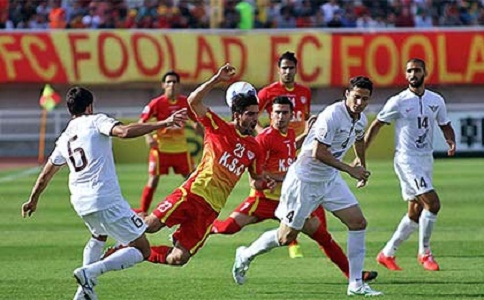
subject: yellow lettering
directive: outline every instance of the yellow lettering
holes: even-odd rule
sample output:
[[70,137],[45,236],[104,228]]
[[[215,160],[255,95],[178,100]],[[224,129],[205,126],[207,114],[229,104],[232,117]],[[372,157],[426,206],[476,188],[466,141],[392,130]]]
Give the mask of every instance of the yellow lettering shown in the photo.
[[[389,85],[394,82],[399,70],[398,53],[397,47],[391,38],[387,36],[380,36],[373,39],[368,48],[367,56],[366,60],[368,68],[368,73],[373,82],[379,85]],[[376,68],[378,64],[379,57],[377,55],[377,50],[381,47],[385,48],[387,53],[388,53],[387,60],[389,62],[388,67],[386,74],[380,74]]]
[[438,62],[439,76],[439,83],[459,83],[463,81],[463,74],[455,72],[450,72],[447,68],[447,52],[446,39],[445,35],[442,34],[437,36],[437,42]]
[[342,78],[342,82],[345,83],[349,80],[350,76],[350,67],[358,67],[362,66],[361,56],[350,56],[349,49],[353,47],[357,47],[361,48],[363,45],[363,37],[342,37],[341,44],[341,60]]
[[484,37],[481,35],[476,35],[472,40],[468,57],[467,74],[466,72],[465,81],[471,83],[476,73],[484,73]]
[[411,35],[408,39],[403,42],[401,53],[401,61],[405,63],[411,58],[410,51],[415,47],[421,47],[425,53],[425,57],[421,57],[426,63],[427,78],[430,78],[433,73],[435,64],[435,58],[433,54],[433,49],[432,44],[426,36],[418,35]]
[[2,53],[2,59],[3,59],[5,63],[6,73],[8,79],[16,79],[16,70],[14,65],[16,61],[21,60],[23,56],[20,52],[14,51],[7,49],[7,46],[13,44],[15,40],[14,39],[13,37],[9,36],[1,36],[0,39],[0,53]]
[[50,65],[44,68],[39,64],[38,57],[32,52],[32,48],[35,47],[39,48],[41,50],[45,51],[47,48],[44,42],[36,36],[30,35],[32,36],[24,36],[21,40],[21,47],[26,57],[29,62],[29,64],[37,75],[48,81],[52,79],[56,75],[57,71],[57,66],[51,63]]

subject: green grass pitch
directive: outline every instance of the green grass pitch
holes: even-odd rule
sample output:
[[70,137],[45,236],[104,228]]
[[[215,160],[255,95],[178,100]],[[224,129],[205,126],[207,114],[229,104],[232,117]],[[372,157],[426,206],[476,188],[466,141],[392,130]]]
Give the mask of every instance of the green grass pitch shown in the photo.
[[[372,176],[366,189],[354,190],[368,221],[365,269],[378,270],[379,277],[372,287],[385,293],[384,299],[484,299],[484,210],[483,181],[484,159],[444,159],[435,161],[434,184],[443,202],[432,240],[433,251],[442,270],[438,272],[425,272],[416,261],[417,233],[401,246],[397,254],[399,263],[405,270],[401,272],[391,272],[376,264],[375,256],[389,238],[406,210],[406,204],[401,199],[398,183],[390,161],[369,161]],[[248,244],[265,230],[275,228],[278,223],[271,221],[247,227],[234,236],[212,236],[196,256],[183,268],[142,263],[131,269],[105,274],[99,278],[99,284],[96,289],[100,299],[346,299],[346,281],[342,274],[324,255],[311,240],[304,236],[299,237],[305,258],[289,259],[285,248],[279,248],[256,259],[251,266],[246,284],[238,287],[232,280],[231,271],[236,247]],[[71,299],[77,287],[71,272],[81,264],[83,247],[90,235],[81,220],[70,207],[66,172],[62,171],[43,194],[37,211],[31,219],[21,219],[20,206],[27,199],[38,172],[22,176],[22,170],[0,171],[0,299]],[[117,165],[121,186],[125,197],[136,208],[147,177],[145,164]],[[244,177],[232,194],[220,217],[225,217],[248,194],[248,180]],[[179,176],[162,177],[154,202],[158,202],[182,181]],[[342,247],[346,248],[346,229],[332,216],[327,214],[329,230]],[[171,228],[148,237],[153,244],[167,243]],[[345,177],[353,188],[355,182]]]

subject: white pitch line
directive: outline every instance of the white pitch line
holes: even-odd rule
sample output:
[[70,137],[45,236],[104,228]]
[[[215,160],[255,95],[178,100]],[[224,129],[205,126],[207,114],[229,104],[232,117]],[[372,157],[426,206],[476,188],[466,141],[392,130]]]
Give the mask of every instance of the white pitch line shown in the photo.
[[39,172],[40,168],[41,167],[33,167],[35,168],[31,168],[2,177],[0,177],[0,183],[10,182],[16,180],[16,179],[26,177],[32,174]]

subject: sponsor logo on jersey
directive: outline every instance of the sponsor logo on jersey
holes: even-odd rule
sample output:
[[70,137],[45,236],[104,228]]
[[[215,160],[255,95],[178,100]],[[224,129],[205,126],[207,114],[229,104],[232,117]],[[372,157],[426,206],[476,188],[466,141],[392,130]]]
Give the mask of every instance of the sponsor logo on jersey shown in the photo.
[[436,106],[429,105],[429,108],[433,111],[431,112],[435,112],[438,108],[437,104]]

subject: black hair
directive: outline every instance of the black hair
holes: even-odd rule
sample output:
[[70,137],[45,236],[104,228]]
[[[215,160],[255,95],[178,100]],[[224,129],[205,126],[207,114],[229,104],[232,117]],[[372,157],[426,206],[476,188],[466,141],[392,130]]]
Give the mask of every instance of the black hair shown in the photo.
[[407,65],[409,63],[415,63],[420,64],[424,71],[426,71],[426,65],[424,60],[419,58],[412,58],[407,61]]
[[66,101],[68,109],[71,115],[75,116],[82,115],[85,111],[87,107],[93,103],[93,94],[88,89],[78,86],[70,88],[67,92],[66,97]]
[[293,111],[294,106],[292,101],[286,96],[278,96],[274,98],[272,104],[273,104],[289,105],[290,106],[290,110]]
[[164,83],[167,77],[170,76],[175,76],[178,83],[179,81],[180,83],[180,78],[179,74],[174,71],[170,71],[166,73],[165,73],[162,78],[162,82]]
[[246,110],[248,106],[254,105],[258,105],[258,101],[257,96],[253,93],[248,92],[250,93],[244,94],[240,93],[233,96],[232,99],[232,104],[231,111],[232,109],[232,114],[236,112],[243,114]]
[[281,55],[278,60],[278,65],[280,68],[282,61],[283,60],[288,60],[294,62],[295,65],[297,66],[298,61],[293,52],[286,51],[286,52]]
[[356,88],[366,89],[370,91],[370,95],[372,94],[373,88],[373,83],[368,77],[362,76],[357,76],[350,79],[347,89],[349,91],[353,90],[356,86]]

